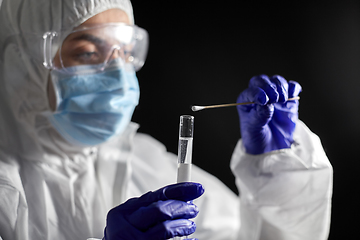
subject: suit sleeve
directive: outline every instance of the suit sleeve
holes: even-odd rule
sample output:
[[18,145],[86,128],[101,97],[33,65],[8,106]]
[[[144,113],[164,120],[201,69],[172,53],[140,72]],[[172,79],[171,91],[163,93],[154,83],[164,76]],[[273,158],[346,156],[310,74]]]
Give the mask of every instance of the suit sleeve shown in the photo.
[[239,239],[252,240],[298,240],[302,239],[315,240],[327,239],[329,234],[332,188],[332,167],[324,151],[319,138],[306,127],[304,123],[298,121],[294,137],[295,142],[290,149],[284,149],[264,154],[256,155],[247,154],[240,140],[233,154],[231,162],[231,168],[236,178],[236,184],[240,193],[240,209],[241,227],[239,233]]

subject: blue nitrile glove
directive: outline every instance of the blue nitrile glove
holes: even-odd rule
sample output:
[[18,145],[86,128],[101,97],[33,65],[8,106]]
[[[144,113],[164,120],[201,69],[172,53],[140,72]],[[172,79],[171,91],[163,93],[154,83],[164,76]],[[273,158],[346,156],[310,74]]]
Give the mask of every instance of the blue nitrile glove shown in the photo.
[[289,148],[293,142],[293,135],[298,117],[298,100],[287,101],[288,98],[296,97],[301,91],[301,87],[297,82],[293,81],[287,82],[283,77],[276,75],[270,78],[265,75],[259,75],[251,78],[247,89],[242,92],[238,98],[237,102],[255,102],[255,104],[238,106],[237,108],[240,118],[240,125],[242,140],[247,153],[252,154],[260,154],[279,149]]
[[107,225],[104,232],[104,240],[157,240],[168,239],[177,236],[186,236],[195,232],[196,227],[195,223],[187,219],[196,217],[198,213],[198,207],[189,201],[195,199],[202,195],[204,191],[202,185],[198,183],[185,182],[167,186],[154,192],[149,192],[138,198],[133,198],[118,206],[110,210],[107,216]]

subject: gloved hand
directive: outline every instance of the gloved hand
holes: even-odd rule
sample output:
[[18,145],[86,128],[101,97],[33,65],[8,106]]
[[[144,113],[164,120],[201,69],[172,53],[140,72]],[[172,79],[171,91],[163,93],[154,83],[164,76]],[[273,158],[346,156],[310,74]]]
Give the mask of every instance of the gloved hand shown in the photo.
[[104,232],[104,240],[156,240],[168,239],[177,236],[186,236],[195,232],[196,227],[195,223],[187,219],[196,217],[198,213],[198,207],[189,201],[195,199],[202,195],[204,190],[201,184],[187,182],[167,186],[154,192],[149,192],[138,198],[133,198],[118,206],[110,210],[107,216],[107,225]]
[[296,97],[302,90],[300,85],[294,81],[287,82],[283,77],[276,75],[270,78],[265,75],[261,75],[250,78],[249,87],[239,95],[237,102],[254,102],[256,104],[237,106],[240,119],[240,125],[242,140],[247,153],[252,154],[260,154],[279,149],[289,148],[293,142],[293,135],[298,117],[298,100],[287,101],[288,98]]

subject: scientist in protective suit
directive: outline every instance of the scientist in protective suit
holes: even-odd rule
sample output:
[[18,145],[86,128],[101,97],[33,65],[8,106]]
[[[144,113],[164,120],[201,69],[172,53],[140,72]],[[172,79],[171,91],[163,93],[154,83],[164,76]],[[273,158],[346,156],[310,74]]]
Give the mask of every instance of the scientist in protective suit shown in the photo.
[[147,32],[134,24],[130,0],[2,0],[0,12],[0,217],[0,236],[5,240],[87,239],[96,238],[108,240],[119,239],[167,239],[178,236],[211,240],[243,239],[247,240],[268,239],[276,240],[309,239],[319,240],[327,238],[329,232],[332,186],[332,169],[319,140],[298,118],[298,100],[287,101],[302,91],[298,83],[276,76],[259,75],[252,78],[247,89],[240,94],[238,101],[255,101],[252,105],[238,107],[242,138],[234,150],[231,165],[241,197],[237,196],[216,178],[195,166],[192,173],[193,183],[173,184],[177,166],[176,156],[168,152],[163,145],[148,135],[137,133],[138,124],[131,122],[132,113],[139,100],[139,87],[135,72],[144,65],[148,41]]

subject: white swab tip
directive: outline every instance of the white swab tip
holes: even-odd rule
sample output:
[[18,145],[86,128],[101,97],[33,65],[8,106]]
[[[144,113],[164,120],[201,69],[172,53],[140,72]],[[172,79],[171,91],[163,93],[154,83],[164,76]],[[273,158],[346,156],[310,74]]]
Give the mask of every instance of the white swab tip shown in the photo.
[[198,111],[203,109],[206,107],[198,106],[192,106],[191,110],[192,108],[192,111],[196,112],[194,111]]

